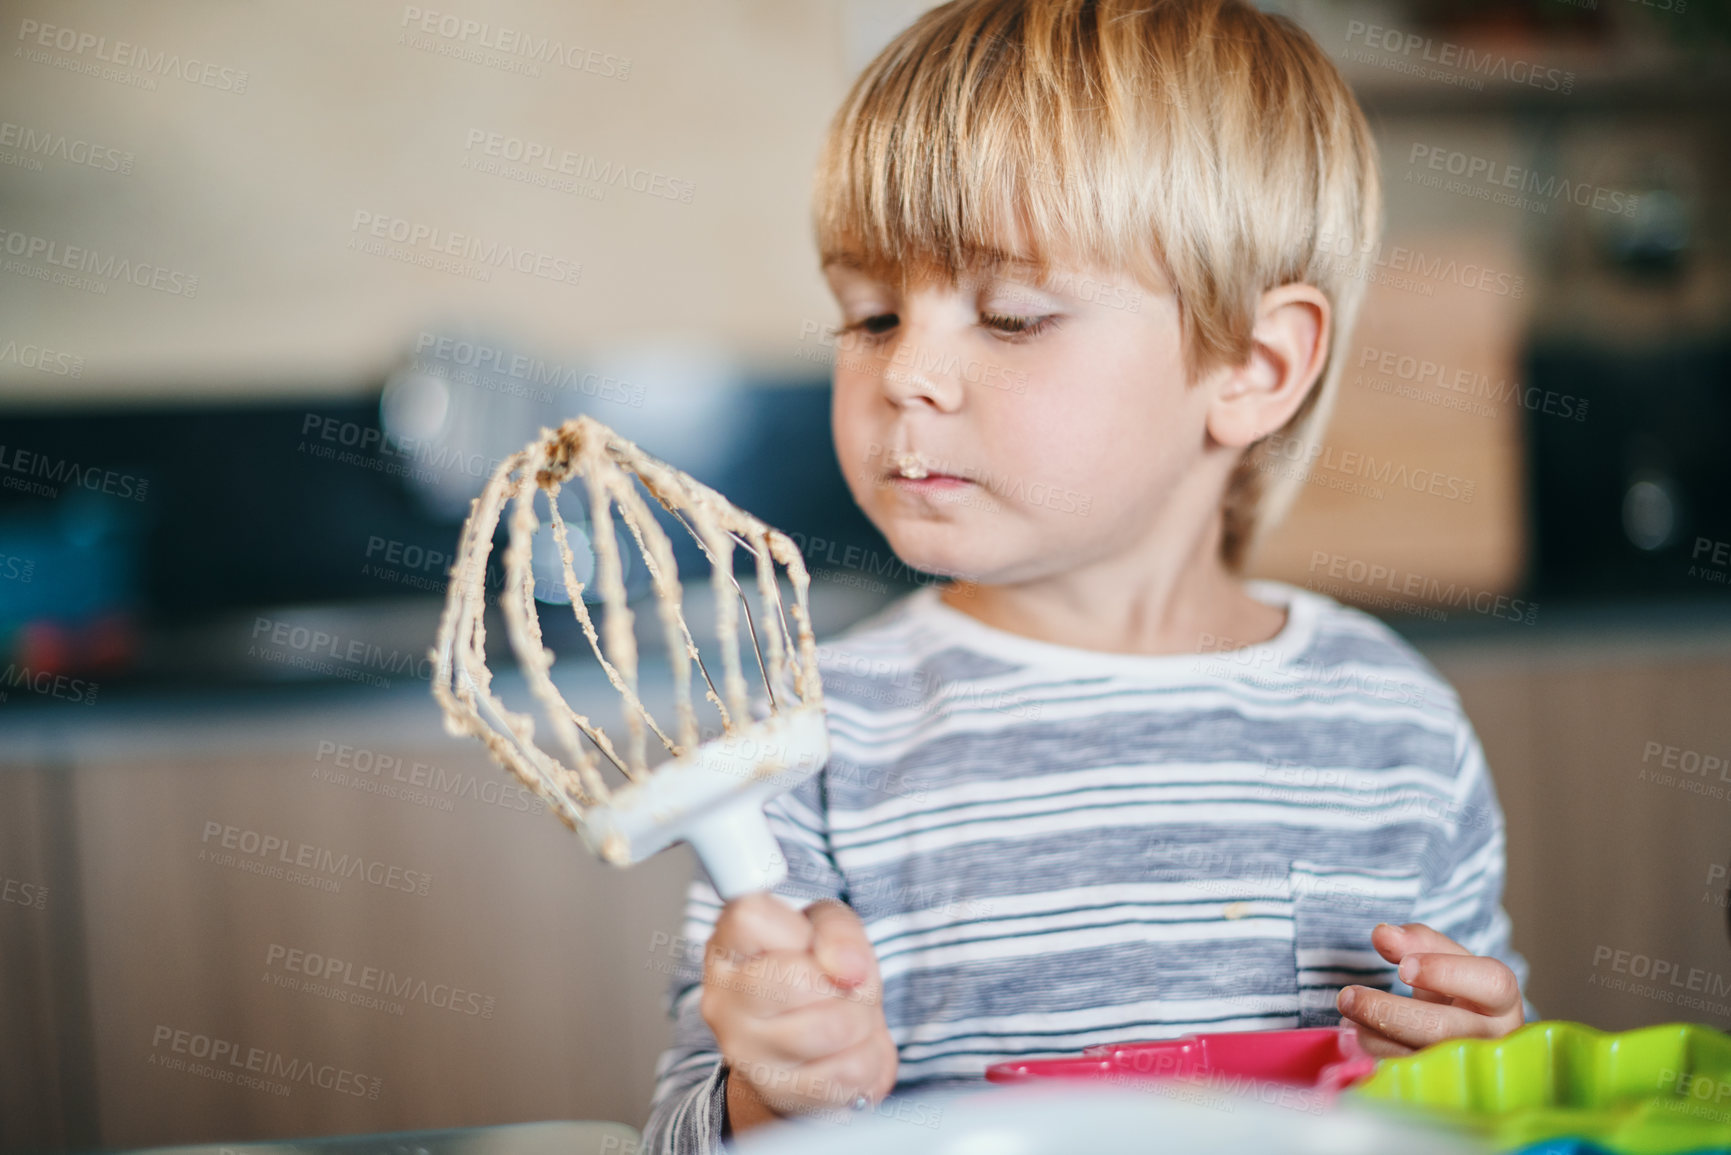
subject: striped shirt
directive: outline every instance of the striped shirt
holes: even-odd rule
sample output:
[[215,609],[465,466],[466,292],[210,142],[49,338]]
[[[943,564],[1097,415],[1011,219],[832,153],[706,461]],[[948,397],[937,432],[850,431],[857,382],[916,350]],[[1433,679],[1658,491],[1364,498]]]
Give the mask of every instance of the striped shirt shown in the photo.
[[[897,1092],[979,1079],[991,1062],[1075,1053],[1088,1045],[1195,1033],[1305,1027],[1339,1023],[1334,997],[1348,983],[1411,994],[1369,942],[1376,923],[1424,922],[1476,953],[1501,958],[1526,988],[1527,964],[1513,949],[1501,899],[1505,866],[1503,819],[1481,746],[1453,688],[1408,644],[1376,618],[1285,582],[1248,582],[1252,597],[1289,610],[1284,628],[1266,643],[1188,655],[1109,654],[1042,642],[993,628],[942,602],[934,585],[908,595],[819,648],[832,751],[822,771],[768,808],[790,870],[777,893],[795,904],[838,897],[858,912],[881,965],[884,1015],[900,1056]],[[669,990],[676,1040],[660,1059],[644,1150],[682,1153],[719,1150],[727,1073],[699,1009],[702,949],[692,945]],[[701,877],[690,888],[682,936],[694,945],[707,941],[721,904]]]

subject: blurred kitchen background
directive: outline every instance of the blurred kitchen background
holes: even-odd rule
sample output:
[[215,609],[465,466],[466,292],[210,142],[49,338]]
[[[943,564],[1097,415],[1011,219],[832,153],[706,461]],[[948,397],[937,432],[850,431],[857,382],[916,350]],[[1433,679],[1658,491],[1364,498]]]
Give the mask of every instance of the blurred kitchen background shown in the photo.
[[[836,311],[817,272],[807,209],[825,123],[860,67],[926,4],[881,0],[662,0],[632,5],[516,0],[451,10],[412,5],[6,2],[0,17],[0,921],[0,1146],[57,1149],[397,1130],[552,1118],[644,1120],[655,1058],[670,1036],[663,1005],[690,859],[682,847],[626,874],[603,867],[469,743],[442,733],[425,664],[462,515],[493,465],[543,427],[589,412],[791,534],[806,552],[820,634],[837,630],[916,585],[849,501],[829,443],[827,384]],[[1731,1027],[1726,894],[1731,830],[1731,18],[1711,0],[1267,0],[1308,29],[1354,82],[1381,145],[1389,219],[1317,477],[1255,569],[1378,612],[1414,641],[1458,687],[1486,746],[1509,823],[1508,905],[1540,1013],[1613,1029],[1680,1019]],[[163,1066],[177,1031],[351,1072],[352,1085],[278,1093]],[[217,852],[250,834],[359,856],[412,887],[271,872],[264,856]],[[1652,994],[1606,987],[1618,956],[1674,966],[1701,984]],[[361,973],[390,972],[405,994],[370,1005],[327,997]],[[1366,473],[1364,455],[1448,479],[1440,488]],[[551,60],[501,47],[501,27],[561,45]]]

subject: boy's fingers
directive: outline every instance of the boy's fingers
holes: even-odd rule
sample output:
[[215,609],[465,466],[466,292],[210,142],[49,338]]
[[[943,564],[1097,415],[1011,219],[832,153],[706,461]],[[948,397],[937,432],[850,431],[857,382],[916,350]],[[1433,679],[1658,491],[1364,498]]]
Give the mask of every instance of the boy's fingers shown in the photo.
[[850,987],[877,981],[878,973],[875,952],[858,915],[849,907],[839,901],[823,900],[806,907],[805,914],[812,929],[812,952],[824,970],[843,986]]
[[811,925],[803,915],[767,892],[747,894],[725,904],[718,918],[710,942],[740,955],[749,956],[769,951],[799,951],[809,949],[812,931]]
[[1410,953],[1400,962],[1399,973],[1400,980],[1412,988],[1469,1004],[1485,1015],[1502,1016],[1521,1008],[1521,996],[1515,976],[1507,966],[1495,958],[1456,954]]
[[1356,1037],[1359,1046],[1366,1052],[1376,1058],[1397,1058],[1406,1056],[1414,1053],[1415,1048],[1391,1039],[1375,1030],[1362,1024],[1355,1024]]
[[1413,952],[1471,954],[1464,947],[1426,925],[1420,923],[1396,924],[1380,923],[1371,932],[1371,943],[1387,961],[1398,964],[1405,955]]
[[883,1019],[866,1008],[827,1001],[821,1004],[804,1006],[764,1020],[755,1025],[753,1033],[762,1052],[784,1063],[805,1064],[823,1060],[853,1048],[875,1032]]
[[799,1065],[751,1059],[729,1057],[730,1078],[742,1080],[750,1086],[760,1100],[774,1113],[784,1117],[812,1110],[811,1092],[817,1090],[810,1075]]
[[1360,986],[1344,987],[1337,998],[1337,1007],[1344,1016],[1389,1040],[1417,1049],[1448,1038],[1467,1037],[1496,1037],[1499,1033],[1490,1019],[1467,1009],[1420,1001]]
[[855,1095],[862,1094],[874,1102],[881,1100],[893,1090],[899,1065],[895,1044],[886,1031],[875,1031],[865,1039],[847,1050],[806,1066],[802,1069],[830,1091],[824,1096],[831,1106],[850,1105]]
[[745,960],[730,960],[718,954],[714,955],[705,979],[706,986],[727,994],[735,1006],[757,1019],[775,1016],[833,997],[832,983],[807,952],[768,952]]

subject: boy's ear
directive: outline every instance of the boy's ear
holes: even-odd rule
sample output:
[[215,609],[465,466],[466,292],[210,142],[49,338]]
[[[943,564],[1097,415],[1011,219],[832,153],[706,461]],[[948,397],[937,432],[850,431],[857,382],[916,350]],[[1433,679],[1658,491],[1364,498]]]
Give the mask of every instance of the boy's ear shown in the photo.
[[1245,364],[1217,371],[1206,424],[1210,435],[1220,445],[1243,449],[1285,425],[1318,379],[1325,362],[1331,330],[1331,306],[1323,292],[1307,284],[1289,284],[1263,293],[1253,326],[1251,354]]

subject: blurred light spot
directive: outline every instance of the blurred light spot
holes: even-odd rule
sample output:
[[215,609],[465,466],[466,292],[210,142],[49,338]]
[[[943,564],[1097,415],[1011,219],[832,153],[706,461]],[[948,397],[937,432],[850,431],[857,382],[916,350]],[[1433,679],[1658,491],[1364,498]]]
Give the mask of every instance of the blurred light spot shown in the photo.
[[1671,540],[1676,530],[1676,505],[1669,487],[1661,480],[1640,480],[1630,486],[1625,494],[1622,509],[1622,521],[1626,536],[1637,548],[1648,551],[1659,549]]
[[381,426],[387,438],[400,444],[433,441],[443,432],[451,409],[451,396],[448,384],[439,377],[413,370],[405,370],[392,375],[385,386],[380,403]]
[[[569,605],[571,600],[565,585],[560,551],[549,519],[543,519],[532,541],[531,564],[536,600],[550,605]],[[594,590],[595,553],[582,506],[568,490],[561,490],[560,514],[565,523],[567,541],[572,553],[572,571],[577,581],[583,585],[583,598],[586,603],[599,599]],[[622,561],[629,571],[630,555],[622,555]],[[574,518],[572,504],[578,507]]]

